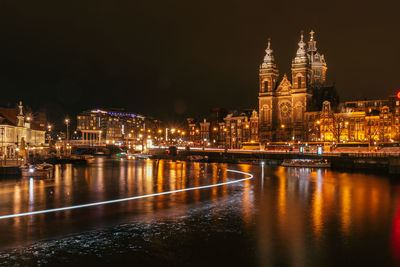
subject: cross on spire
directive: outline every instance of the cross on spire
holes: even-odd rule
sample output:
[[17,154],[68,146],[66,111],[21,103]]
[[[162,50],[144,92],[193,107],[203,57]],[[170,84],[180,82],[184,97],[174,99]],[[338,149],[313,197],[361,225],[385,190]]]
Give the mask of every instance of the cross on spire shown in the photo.
[[313,41],[314,37],[314,33],[315,33],[312,29],[310,32],[310,37],[311,35],[310,40]]

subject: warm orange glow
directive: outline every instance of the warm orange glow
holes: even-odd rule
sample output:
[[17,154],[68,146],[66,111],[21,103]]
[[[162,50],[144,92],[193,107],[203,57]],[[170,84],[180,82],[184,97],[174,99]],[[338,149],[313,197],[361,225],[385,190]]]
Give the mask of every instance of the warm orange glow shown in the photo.
[[281,128],[285,128],[285,125],[283,124],[281,124]]
[[400,92],[399,90],[396,94],[397,99],[399,99],[400,101]]

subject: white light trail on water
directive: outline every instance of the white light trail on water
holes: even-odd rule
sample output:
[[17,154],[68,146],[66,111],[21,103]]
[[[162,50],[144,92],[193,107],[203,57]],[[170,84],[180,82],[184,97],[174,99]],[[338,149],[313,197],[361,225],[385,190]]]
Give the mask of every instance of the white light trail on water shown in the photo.
[[242,179],[209,185],[193,187],[182,189],[150,194],[119,199],[104,201],[85,204],[71,206],[51,209],[35,211],[6,215],[0,216],[0,219],[4,219],[11,218],[48,213],[67,210],[82,208],[96,206],[109,204],[127,201],[145,198],[182,192],[187,191],[216,187],[231,184],[237,183],[254,178],[252,174],[240,171],[227,169],[227,172],[232,172],[241,174],[248,175],[248,177]]

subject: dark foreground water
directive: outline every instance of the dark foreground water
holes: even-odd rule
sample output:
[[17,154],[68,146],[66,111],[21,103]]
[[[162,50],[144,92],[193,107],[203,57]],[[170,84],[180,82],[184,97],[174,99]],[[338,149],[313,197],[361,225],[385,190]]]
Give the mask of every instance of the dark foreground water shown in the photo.
[[238,183],[205,189],[190,191],[86,208],[0,220],[0,264],[8,266],[43,265],[91,265],[95,266],[116,265],[147,266],[230,266],[380,266],[400,264],[400,186],[387,177],[375,175],[334,172],[330,170],[320,170],[274,167],[263,168],[259,165],[234,165],[142,160],[120,161],[97,158],[95,163],[88,166],[57,166],[53,180],[23,179],[4,179],[0,181],[0,216],[30,211],[41,210],[181,189],[242,179],[245,175],[227,172],[227,168],[255,174],[253,179]]

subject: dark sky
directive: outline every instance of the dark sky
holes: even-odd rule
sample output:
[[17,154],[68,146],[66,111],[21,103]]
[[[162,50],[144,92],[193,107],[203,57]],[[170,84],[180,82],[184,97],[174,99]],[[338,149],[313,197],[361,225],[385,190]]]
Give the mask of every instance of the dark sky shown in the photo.
[[0,71],[1,105],[13,105],[20,99],[35,108],[45,105],[49,109],[53,120],[64,114],[75,115],[79,110],[95,107],[125,107],[131,111],[164,119],[183,118],[190,115],[207,113],[211,107],[242,108],[257,108],[258,68],[264,56],[267,37],[271,37],[276,60],[281,74],[290,72],[291,59],[295,56],[300,29],[315,30],[319,51],[325,54],[328,66],[328,80],[335,83],[342,99],[384,98],[400,87],[400,23],[397,6],[381,1],[369,4],[365,1],[317,1],[232,1],[215,0],[191,1],[186,0],[140,1],[97,0],[37,1],[1,0],[0,5]]

